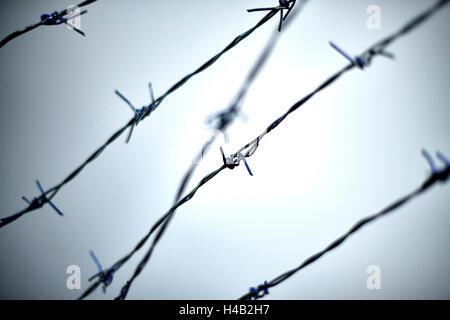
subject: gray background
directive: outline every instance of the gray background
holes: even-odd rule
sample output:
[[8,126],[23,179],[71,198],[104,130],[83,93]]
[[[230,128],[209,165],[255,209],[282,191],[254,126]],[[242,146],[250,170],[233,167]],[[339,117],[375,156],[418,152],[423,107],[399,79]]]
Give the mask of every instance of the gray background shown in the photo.
[[[360,218],[377,211],[420,184],[430,171],[420,152],[423,147],[450,155],[449,124],[449,8],[444,9],[428,22],[390,47],[397,57],[394,61],[378,57],[366,71],[354,70],[304,106],[269,135],[249,162],[255,175],[251,178],[243,167],[226,171],[198,192],[195,198],[179,210],[147,267],[129,292],[129,299],[231,299],[297,265],[341,234]],[[7,44],[0,52],[0,175],[1,179],[0,208],[2,218],[25,207],[21,197],[39,195],[34,180],[38,177],[46,188],[57,184],[132,116],[132,112],[113,92],[117,88],[139,107],[150,102],[146,83],[152,82],[157,96],[228,44],[234,37],[255,24],[264,13],[247,13],[245,9],[273,5],[277,1],[112,1],[93,3],[81,20],[86,39],[62,26],[39,28]],[[82,290],[88,287],[88,277],[97,271],[88,253],[92,248],[106,267],[130,250],[172,203],[179,180],[210,131],[204,120],[207,116],[227,106],[279,19],[275,18],[226,55],[219,62],[169,97],[153,115],[138,126],[129,145],[124,144],[126,134],[53,199],[66,215],[62,219],[47,206],[0,230],[0,299],[74,299],[82,292],[66,289],[66,266],[78,264],[82,272]],[[434,187],[432,191],[353,236],[343,246],[272,290],[266,299],[337,299],[450,298],[449,221],[449,185]],[[431,5],[433,1],[346,1],[316,0],[309,3],[282,37],[268,64],[251,88],[243,110],[248,120],[237,120],[229,131],[230,143],[219,140],[197,171],[191,185],[221,164],[219,145],[229,154],[261,132],[271,121],[347,62],[327,44],[331,39],[352,53],[359,53]],[[0,37],[38,20],[41,13],[63,9],[74,1],[4,1],[0,1]],[[141,258],[142,252],[117,273],[105,296],[99,289],[91,298],[107,300],[116,296]],[[381,290],[366,289],[366,267],[374,264],[381,267]],[[381,8],[381,30],[368,30],[366,8],[373,3]]]

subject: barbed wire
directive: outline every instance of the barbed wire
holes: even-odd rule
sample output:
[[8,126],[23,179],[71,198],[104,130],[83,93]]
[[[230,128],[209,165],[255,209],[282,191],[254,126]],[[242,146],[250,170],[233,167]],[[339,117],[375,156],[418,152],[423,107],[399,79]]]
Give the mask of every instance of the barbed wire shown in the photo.
[[264,284],[250,288],[249,292],[242,296],[239,300],[248,300],[252,299],[257,300],[269,294],[269,289],[280,284],[301,270],[318,260],[327,253],[335,249],[344,243],[350,236],[358,231],[364,226],[378,219],[391,213],[395,210],[406,204],[411,200],[419,196],[426,191],[432,186],[438,182],[445,183],[450,175],[450,160],[441,153],[437,151],[437,156],[445,165],[445,167],[437,170],[433,160],[426,150],[421,151],[429,163],[431,168],[431,175],[423,182],[421,186],[412,192],[404,196],[377,213],[366,217],[362,219],[355,224],[345,233],[328,245],[327,247],[306,259],[301,265],[282,274],[269,282],[265,281]]
[[[121,300],[125,299],[132,284],[146,266],[156,246],[167,229],[175,214],[176,206],[183,194],[191,178],[200,162],[209,150],[216,138],[219,132],[225,132],[241,111],[243,101],[251,85],[267,61],[275,46],[279,37],[279,32],[274,32],[268,41],[265,47],[254,64],[237,94],[227,109],[215,115],[216,120],[216,130],[212,136],[206,141],[182,179],[175,198],[173,206],[154,239],[148,251],[139,264],[132,276],[123,287],[117,299]],[[291,14],[291,19],[288,21],[293,21],[294,17],[299,11],[296,11]],[[288,27],[286,23],[285,28]]]
[[[378,55],[390,57],[392,56],[385,51],[386,47],[396,39],[417,27],[450,1],[450,0],[440,0],[433,6],[410,21],[398,31],[391,35],[376,43],[354,59],[352,63],[348,65],[330,77],[310,93],[295,103],[288,111],[271,123],[263,133],[241,148],[229,157],[225,157],[222,151],[223,162],[222,166],[204,177],[194,189],[184,197],[173,205],[171,209],[156,222],[145,236],[141,239],[133,250],[127,255],[114,264],[109,270],[114,270],[114,272],[130,259],[136,252],[140,250],[154,232],[164,223],[170,218],[175,210],[182,205],[193,198],[198,189],[226,168],[232,169],[239,165],[241,159],[247,165],[245,159],[253,155],[258,147],[260,142],[265,135],[270,132],[276,127],[290,114],[295,111],[315,95],[333,83],[342,75],[355,67],[362,69],[370,65],[373,58]],[[153,250],[155,241],[136,269],[140,273],[142,269],[142,262],[146,263]],[[127,293],[130,286],[128,281],[118,298],[123,298]],[[94,283],[79,299],[85,298],[88,294],[92,292],[91,288],[101,283]],[[89,279],[91,280],[100,276],[100,274],[96,274]],[[245,154],[241,153],[248,148]],[[165,231],[161,231],[157,234],[161,234]]]
[[[79,166],[63,180],[58,184],[48,190],[42,195],[38,197],[40,206],[30,205],[26,208],[5,218],[0,219],[0,228],[5,226],[26,214],[43,207],[49,201],[67,184],[80,174],[87,165],[97,159],[107,147],[115,141],[130,127],[130,133],[127,139],[127,143],[131,136],[132,131],[138,122],[142,121],[158,108],[165,98],[181,87],[194,76],[206,70],[218,60],[224,54],[233,48],[278,13],[282,8],[276,7],[270,11],[253,27],[238,36],[232,41],[220,52],[214,56],[194,71],[190,73],[169,88],[163,95],[156,99],[152,98],[152,102],[148,105],[138,110],[121,94],[116,89],[116,94],[126,101],[128,105],[134,109],[135,115],[128,122],[128,123],[119,129],[102,145],[98,148]],[[90,3],[91,1],[85,1],[79,5]],[[299,7],[309,0],[303,0]]]
[[[82,15],[88,12],[86,9],[78,13],[72,13],[70,8],[59,11],[60,12],[56,11],[51,14],[41,14],[41,21],[26,27],[24,27],[10,34],[2,40],[0,42],[0,49],[9,42],[14,39],[39,27],[44,25],[48,26],[52,26],[56,25],[65,24],[69,25],[73,30],[77,32],[83,36],[86,34],[81,30],[77,28],[69,22],[69,20]],[[86,0],[76,6],[79,8],[86,6],[98,0]],[[68,15],[68,17],[64,17]]]
[[[240,113],[243,101],[251,85],[254,81],[264,65],[267,61],[277,42],[279,37],[279,32],[273,32],[267,43],[247,76],[238,92],[228,107],[223,111],[217,113],[210,118],[208,122],[215,122],[215,132],[203,145],[199,152],[195,157],[191,165],[184,175],[178,188],[174,203],[171,209],[152,227],[150,231],[138,244],[130,253],[120,260],[112,267],[107,271],[111,272],[115,272],[139,250],[157,228],[162,225],[152,244],[152,248],[142,261],[131,278],[122,289],[118,299],[124,299],[135,278],[139,275],[147,263],[154,248],[161,238],[174,214],[176,209],[183,204],[191,199],[197,190],[205,183],[211,179],[222,170],[227,167],[225,164],[220,168],[211,173],[202,179],[199,185],[186,196],[180,200],[195,170],[210,148],[216,139],[219,133],[224,133]],[[100,272],[88,279],[91,281],[98,276],[97,282],[94,282],[79,299],[83,299],[97,288],[103,281],[103,274]],[[291,22],[294,18],[296,12],[291,15]]]

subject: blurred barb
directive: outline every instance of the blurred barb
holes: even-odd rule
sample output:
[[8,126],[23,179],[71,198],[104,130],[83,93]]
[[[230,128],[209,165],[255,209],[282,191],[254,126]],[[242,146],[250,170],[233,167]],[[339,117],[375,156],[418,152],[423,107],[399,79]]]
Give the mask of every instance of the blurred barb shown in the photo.
[[[84,10],[77,14],[73,14],[67,9],[60,11],[56,11],[51,14],[41,14],[41,21],[26,27],[24,27],[12,33],[3,39],[0,43],[0,48],[2,47],[10,41],[28,32],[33,30],[38,27],[45,25],[47,26],[51,26],[63,24],[67,24],[75,31],[84,36],[85,36],[85,33],[70,23],[69,20],[81,15],[87,13],[87,10]],[[98,0],[89,0],[81,3],[76,6],[81,7],[86,6]],[[68,17],[64,17],[68,15]]]
[[240,300],[258,299],[263,297],[268,293],[268,289],[273,287],[283,282],[302,269],[316,261],[324,255],[341,245],[345,240],[364,226],[374,221],[379,218],[392,212],[426,191],[433,185],[438,182],[446,182],[450,174],[450,163],[447,158],[438,152],[437,157],[446,165],[441,169],[437,169],[432,159],[426,151],[422,151],[430,165],[431,173],[428,179],[424,181],[419,188],[391,204],[380,212],[369,216],[359,221],[348,231],[334,241],[324,249],[318,252],[307,259],[299,266],[284,273],[269,282],[255,288],[251,288],[249,292],[241,297]]
[[[188,201],[191,200],[197,190],[225,168],[233,169],[237,165],[235,161],[239,161],[239,158],[232,157],[235,154],[243,154],[245,159],[252,156],[257,149],[262,138],[280,124],[288,115],[296,110],[316,94],[337,80],[340,76],[354,67],[354,64],[349,64],[326,80],[317,88],[294,104],[287,112],[270,124],[268,128],[260,135],[233,154],[229,157],[225,157],[222,149],[223,165],[219,168],[203,178],[197,186],[187,195],[179,201],[164,215],[155,223],[145,237],[141,239],[133,250],[113,265],[112,269],[117,270],[129,260],[137,251],[141,249],[156,229],[161,225],[166,222],[176,209]],[[391,36],[379,42],[362,53],[366,60],[370,62],[373,57],[381,53],[385,46],[380,48],[378,44],[386,42],[386,39],[394,39],[405,33],[405,28],[408,27],[408,31],[410,31],[428,18],[444,5],[448,3],[448,1],[440,1],[431,8],[412,20],[398,32],[394,33],[395,37]],[[152,253],[153,245],[147,254],[141,262],[136,270],[135,274],[140,272]],[[124,295],[121,294],[119,297],[125,298],[129,288],[129,284]],[[90,292],[85,292],[82,297],[86,297]],[[299,11],[301,6],[297,5],[296,10]],[[394,40],[391,40],[387,43],[391,43]],[[243,153],[244,149],[248,152]],[[93,277],[99,276],[95,274]]]
[[[46,194],[51,199],[67,184],[80,174],[87,165],[99,157],[106,148],[116,140],[130,127],[130,132],[127,141],[129,141],[134,128],[138,122],[144,119],[152,113],[162,102],[169,95],[181,87],[194,76],[204,71],[216,62],[221,56],[234,47],[273,17],[279,11],[275,10],[272,10],[259,21],[255,26],[238,36],[227,46],[220,52],[211,58],[201,66],[181,79],[171,87],[161,96],[155,100],[152,96],[152,101],[150,105],[146,106],[139,110],[135,109],[128,99],[127,99],[116,90],[116,93],[131,107],[140,115],[138,121],[136,114],[122,127],[117,130],[104,144],[99,147],[79,166],[62,181],[58,184],[47,191]],[[15,214],[14,220],[8,220],[9,223],[17,219],[23,215],[36,209],[30,207]],[[223,123],[222,127],[225,127],[228,121],[223,118],[219,117]],[[88,4],[94,1],[85,1],[79,5],[80,7]],[[303,0],[301,4],[296,7],[299,7],[309,0]],[[61,13],[67,13],[67,9]],[[10,218],[4,218],[5,222]],[[0,227],[4,226],[1,223]]]

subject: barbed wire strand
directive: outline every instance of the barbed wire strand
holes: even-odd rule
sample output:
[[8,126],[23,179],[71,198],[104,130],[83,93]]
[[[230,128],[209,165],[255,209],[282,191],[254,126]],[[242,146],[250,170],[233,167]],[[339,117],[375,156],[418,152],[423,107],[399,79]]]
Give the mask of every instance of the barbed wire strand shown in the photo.
[[[143,111],[138,120],[135,116],[128,121],[128,123],[119,129],[102,145],[98,148],[78,167],[57,185],[46,191],[45,196],[41,195],[38,199],[42,200],[42,205],[38,207],[29,205],[28,207],[20,211],[5,218],[0,219],[0,228],[1,228],[16,220],[26,214],[40,208],[47,203],[46,200],[52,200],[55,195],[67,184],[80,174],[87,165],[97,159],[106,148],[116,140],[129,128],[133,128],[137,121],[140,121],[144,119],[157,109],[164,99],[182,86],[194,76],[204,71],[216,62],[224,54],[234,47],[277,14],[280,8],[275,8],[265,15],[255,26],[238,36],[232,41],[220,52],[206,62],[192,73],[190,73],[173,85],[161,96],[149,105],[142,108]],[[309,0],[303,0],[304,3]]]
[[[361,56],[368,66],[375,55],[385,55],[384,49],[397,38],[407,33],[417,27],[445,5],[448,4],[449,0],[442,0],[437,2],[434,6],[414,18],[398,31],[392,35],[384,39],[367,49]],[[282,116],[273,122],[262,134],[240,149],[234,154],[239,154],[244,150],[250,147],[245,156],[248,157],[254,154],[263,136],[272,130],[277,126],[291,113],[297,109],[314,95],[325,88],[338,79],[341,75],[355,66],[353,63],[345,67],[326,80],[315,90],[297,102]],[[114,264],[110,269],[116,271],[133,256],[136,252],[140,250],[153,233],[171,214],[171,212],[188,201],[191,200],[198,189],[228,166],[224,163],[220,168],[205,176],[195,188],[187,195],[183,198],[155,223],[145,237],[139,241],[137,246],[127,255]],[[91,292],[85,292],[80,298],[86,297]],[[89,279],[91,280],[100,275],[96,274]],[[95,282],[92,286],[95,286]],[[125,289],[126,292],[126,284]]]
[[[50,26],[63,24],[68,24],[75,31],[84,36],[85,36],[84,32],[72,25],[68,20],[87,13],[87,10],[84,10],[77,14],[75,13],[66,18],[63,17],[71,13],[71,9],[65,9],[61,11],[56,11],[51,14],[41,14],[41,21],[26,27],[21,28],[18,30],[10,34],[0,41],[0,49],[9,42],[14,39],[39,27],[45,25]],[[98,0],[86,0],[76,6],[80,8],[88,5]]]
[[373,222],[378,219],[391,213],[395,210],[405,205],[411,200],[419,196],[423,193],[427,191],[430,187],[439,182],[444,183],[448,178],[450,174],[450,161],[444,157],[441,153],[437,153],[438,157],[447,165],[442,169],[436,170],[431,159],[426,151],[424,149],[422,152],[430,163],[432,171],[431,175],[423,182],[421,186],[412,192],[404,196],[377,213],[366,217],[362,219],[355,224],[345,233],[335,240],[324,249],[311,256],[300,265],[282,274],[269,282],[265,281],[264,284],[260,285],[256,288],[254,287],[250,288],[249,292],[242,296],[239,300],[248,300],[252,299],[257,300],[269,294],[268,289],[278,285],[286,280],[301,270],[318,260],[327,253],[335,249],[341,245],[352,235],[366,225]]

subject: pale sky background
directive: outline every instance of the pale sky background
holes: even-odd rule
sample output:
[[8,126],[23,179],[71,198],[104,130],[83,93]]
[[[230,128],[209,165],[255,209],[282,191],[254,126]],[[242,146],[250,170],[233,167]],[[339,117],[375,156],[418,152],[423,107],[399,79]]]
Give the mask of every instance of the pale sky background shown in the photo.
[[[352,70],[297,111],[265,138],[249,162],[255,176],[250,177],[243,166],[223,172],[199,191],[193,200],[180,208],[142,275],[138,277],[130,291],[128,299],[236,299],[249,289],[294,267],[348,230],[357,220],[378,211],[421,184],[430,171],[420,152],[423,147],[434,153],[437,149],[450,156],[448,91],[450,45],[449,40],[450,10],[449,6],[411,33],[388,48],[397,56],[394,61],[379,56],[366,71]],[[87,7],[90,12],[81,18],[86,39],[62,26],[40,28],[10,42],[0,50],[0,129],[1,167],[0,217],[4,217],[26,207],[20,196],[38,196],[36,178],[48,189],[65,177],[133,115],[127,106],[113,93],[117,88],[139,107],[150,102],[147,83],[152,81],[156,96],[225,47],[236,36],[256,24],[265,13],[247,13],[245,9],[276,5],[276,0],[100,1]],[[61,218],[47,205],[0,230],[0,299],[75,299],[88,287],[88,278],[98,271],[88,252],[93,249],[105,267],[126,254],[170,206],[183,173],[210,132],[204,119],[228,105],[278,21],[278,15],[222,58],[216,64],[167,98],[159,109],[137,127],[129,145],[124,144],[126,133],[53,199],[66,216]],[[335,251],[271,290],[268,299],[450,299],[449,223],[450,185],[439,185],[418,199],[361,230]],[[250,90],[242,110],[249,121],[238,119],[230,129],[228,145],[220,138],[194,176],[191,188],[207,173],[221,166],[220,145],[230,154],[259,134],[267,125],[347,62],[327,44],[331,39],[355,55],[396,30],[435,1],[377,0],[352,1],[311,0],[281,39],[270,60]],[[74,1],[0,1],[0,38],[25,25],[38,21],[42,13],[62,10]],[[141,259],[148,245],[117,273],[105,296],[99,288],[91,299],[114,299]],[[66,267],[77,264],[81,268],[82,290],[66,289]],[[381,30],[368,30],[366,8],[373,3],[381,8]],[[378,265],[381,269],[381,290],[366,289],[367,266]]]

